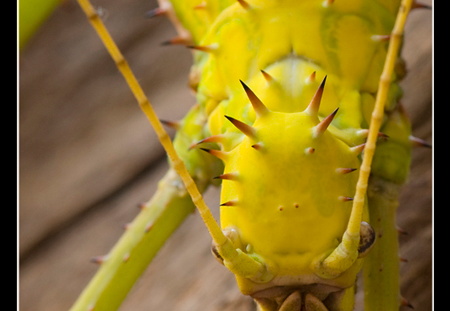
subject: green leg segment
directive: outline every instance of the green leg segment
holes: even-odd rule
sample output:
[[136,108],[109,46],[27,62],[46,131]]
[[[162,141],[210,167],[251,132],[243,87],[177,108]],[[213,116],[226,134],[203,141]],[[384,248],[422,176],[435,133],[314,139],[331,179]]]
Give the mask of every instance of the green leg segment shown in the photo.
[[[110,253],[103,258],[100,268],[73,306],[71,311],[105,310],[109,311],[117,310],[136,281],[151,262],[159,250],[187,216],[194,211],[195,207],[178,174],[171,168],[159,183],[158,188],[152,199],[143,206],[142,210],[130,225]],[[195,180],[200,192],[204,192],[214,177],[220,174],[222,167],[216,159],[197,150],[188,151],[190,144],[203,138],[203,134],[202,111],[196,106],[190,111],[181,124],[174,143],[184,162],[188,164],[188,170]]]
[[176,185],[181,183],[174,171],[170,170],[160,182],[158,190],[152,199],[145,206],[141,212],[129,226],[127,230],[107,256],[94,277],[85,289],[71,310],[76,311],[85,311],[93,309],[97,311],[104,310],[116,310],[124,299],[135,282],[147,267],[166,240],[195,208],[187,194],[180,195],[180,190]]
[[370,209],[370,216],[371,224],[377,235],[377,239],[372,249],[365,259],[363,272],[364,278],[365,304],[364,311],[398,311],[400,306],[399,275],[398,233],[396,227],[395,219],[398,202],[398,197],[400,185],[372,176],[370,182],[368,197]]

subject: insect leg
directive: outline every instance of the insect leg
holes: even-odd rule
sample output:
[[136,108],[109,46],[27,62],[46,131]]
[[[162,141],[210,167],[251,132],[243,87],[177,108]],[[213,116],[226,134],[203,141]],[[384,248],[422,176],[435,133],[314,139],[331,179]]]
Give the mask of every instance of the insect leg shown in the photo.
[[117,310],[131,288],[152,260],[160,248],[181,223],[195,208],[187,192],[180,193],[179,185],[181,181],[175,171],[171,168],[163,179],[159,182],[158,189],[150,201],[142,205],[142,209],[138,216],[127,226],[127,230],[109,253],[104,256],[99,269],[79,297],[70,310],[75,311],[94,310]]
[[359,245],[361,224],[371,167],[372,162],[375,152],[377,139],[384,115],[384,107],[386,102],[391,81],[402,40],[403,32],[407,17],[413,2],[412,0],[403,0],[400,7],[391,37],[386,59],[380,79],[375,104],[370,123],[370,127],[360,171],[353,203],[351,216],[341,242],[338,246],[329,256],[317,263],[316,270],[319,275],[332,278],[337,276],[344,272],[354,263],[358,256],[358,249]]
[[148,119],[155,131],[161,144],[164,148],[171,162],[171,165],[180,177],[186,189],[189,194],[213,239],[218,245],[222,245],[228,240],[222,232],[221,228],[215,220],[210,210],[205,203],[200,192],[197,187],[186,166],[178,155],[170,138],[156,114],[150,102],[141,87],[137,79],[110,35],[94,8],[88,0],[78,0],[79,4],[82,8],[91,24],[98,34],[126,81],[137,101],[141,109]]
[[[209,182],[201,183],[199,188],[191,175],[192,171],[196,171],[195,162],[190,160],[190,168],[183,162],[182,158],[195,157],[194,153],[180,158],[177,151],[168,134],[164,129],[151,104],[140,86],[138,81],[95,10],[88,0],[79,0],[79,4],[85,13],[89,21],[98,34],[126,81],[142,110],[148,118],[168,156],[171,164],[171,169],[164,179],[160,182],[159,190],[153,199],[129,227],[129,229],[107,257],[96,275],[74,305],[72,310],[89,310],[94,308],[98,310],[111,310],[117,308],[129,290],[167,238],[192,210],[192,202],[197,207],[200,214],[215,243],[219,245],[231,245],[230,241],[222,232],[209,209],[203,200],[201,193]],[[183,146],[182,135],[176,141],[180,148],[187,150],[191,142]],[[197,110],[193,108],[187,118],[195,118]],[[131,257],[137,261],[132,265],[124,265]],[[196,122],[186,122],[186,127],[196,126]],[[211,180],[216,173],[211,176],[203,176],[203,180]],[[227,252],[233,254],[234,249],[228,248]],[[191,137],[198,140],[200,137]]]
[[365,306],[364,310],[371,311],[397,311],[400,305],[399,276],[400,265],[398,251],[399,244],[398,239],[395,219],[398,203],[398,197],[400,185],[385,180],[381,178],[371,177],[371,181],[368,193],[368,198],[370,206],[370,215],[374,228],[377,233],[377,241],[365,260],[365,265],[363,270],[364,282],[364,302]]

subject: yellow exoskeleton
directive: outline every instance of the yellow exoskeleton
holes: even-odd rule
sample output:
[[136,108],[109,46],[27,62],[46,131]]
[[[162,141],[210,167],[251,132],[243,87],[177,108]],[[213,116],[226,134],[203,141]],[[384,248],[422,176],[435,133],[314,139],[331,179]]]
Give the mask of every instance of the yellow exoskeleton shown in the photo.
[[[196,92],[198,103],[178,125],[177,135],[172,143],[140,86],[88,0],[78,0],[103,41],[157,134],[170,159],[171,169],[161,182],[153,200],[149,201],[101,266],[100,270],[71,310],[109,310],[117,308],[130,287],[167,237],[191,210],[191,200],[197,208],[213,239],[213,253],[235,276],[242,294],[253,296],[260,311],[316,310],[353,311],[356,279],[362,268],[366,311],[397,310],[400,305],[397,231],[394,222],[399,188],[406,178],[409,170],[411,142],[410,124],[398,103],[401,93],[398,83],[402,70],[398,55],[406,19],[411,8],[418,5],[411,1],[365,0],[260,0],[160,1],[160,7],[152,15],[168,15],[174,22],[180,35],[170,43],[182,43],[194,50],[194,64],[191,75],[191,85]],[[214,219],[201,194],[214,179],[222,180],[220,226]],[[141,258],[132,265],[124,265],[123,258],[142,254]],[[130,281],[120,284],[125,274]]]

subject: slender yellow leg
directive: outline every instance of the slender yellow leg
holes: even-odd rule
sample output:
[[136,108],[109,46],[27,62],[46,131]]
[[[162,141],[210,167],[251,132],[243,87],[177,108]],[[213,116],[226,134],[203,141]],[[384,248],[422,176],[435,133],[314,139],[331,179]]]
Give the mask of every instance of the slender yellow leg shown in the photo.
[[98,34],[126,81],[137,101],[141,109],[147,117],[154,129],[160,142],[164,148],[172,163],[173,167],[180,177],[198,210],[214,241],[219,245],[224,244],[227,239],[203,200],[201,193],[197,188],[194,181],[190,175],[184,164],[177,154],[170,138],[156,114],[151,104],[129,66],[98,15],[96,11],[88,0],[78,0],[79,4],[87,16],[91,24]]
[[401,4],[393,30],[391,34],[390,42],[384,66],[379,82],[375,105],[372,113],[367,141],[365,146],[363,158],[359,173],[355,196],[353,202],[352,210],[346,231],[339,246],[326,258],[318,264],[316,268],[319,274],[326,278],[333,278],[345,271],[354,263],[358,256],[358,251],[360,236],[360,230],[371,169],[372,162],[375,152],[378,135],[384,116],[384,109],[393,75],[394,69],[399,52],[402,40],[405,23],[413,2],[412,0],[403,0]]
[[[112,259],[105,261],[102,267],[74,305],[72,310],[86,310],[90,308],[109,310],[117,308],[134,282],[125,280],[136,279],[151,260],[165,238],[155,237],[151,234],[147,234],[148,219],[154,219],[154,227],[162,230],[151,230],[156,234],[160,233],[160,237],[167,237],[179,224],[191,209],[187,207],[192,200],[204,222],[220,254],[224,259],[224,264],[233,272],[245,275],[251,278],[260,277],[266,270],[264,264],[234,248],[232,243],[223,233],[203,199],[201,193],[185,165],[178,155],[170,138],[162,125],[151,104],[129,66],[110,35],[96,11],[88,0],[78,0],[89,21],[98,34],[102,41],[131,90],[141,109],[147,117],[155,131],[170,160],[172,168],[160,184],[160,190],[151,202],[147,213],[143,213],[134,221],[131,229],[122,238],[110,254]],[[131,270],[124,269],[123,258],[134,255],[129,253],[141,249],[146,245],[151,245],[149,251],[145,257],[140,258],[139,265],[134,264]],[[180,180],[189,195],[178,196],[179,189],[173,187],[174,183],[179,184]],[[177,213],[175,218],[170,206],[177,204],[185,207],[183,213]],[[117,286],[124,283],[128,284],[125,286]],[[153,237],[151,244],[149,237]]]

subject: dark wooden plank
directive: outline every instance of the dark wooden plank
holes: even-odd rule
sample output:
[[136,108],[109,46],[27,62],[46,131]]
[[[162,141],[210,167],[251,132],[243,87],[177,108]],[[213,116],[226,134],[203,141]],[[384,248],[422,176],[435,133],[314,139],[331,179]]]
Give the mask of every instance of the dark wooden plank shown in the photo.
[[[162,153],[149,126],[137,107],[126,86],[76,4],[71,0],[63,5],[41,30],[21,57],[21,92],[20,115],[21,171],[20,238],[22,258],[20,276],[20,310],[67,310],[98,268],[88,260],[94,256],[107,253],[121,234],[123,225],[132,220],[139,211],[136,204],[149,199],[166,168]],[[195,212],[168,242],[126,300],[121,310],[253,310],[253,302],[239,293],[232,275],[210,255],[210,239],[198,216]],[[166,119],[179,118],[194,101],[186,87],[191,54],[180,47],[160,47],[159,43],[175,35],[172,26],[163,19],[147,21],[142,18],[144,12],[157,5],[145,1],[97,1],[106,11],[106,21],[161,116]],[[417,148],[413,153],[413,161],[410,179],[401,196],[398,219],[399,227],[409,233],[400,237],[401,245],[400,256],[409,260],[402,264],[402,293],[419,310],[431,310],[432,255],[432,183],[431,150]],[[415,11],[410,18],[404,51],[410,73],[403,83],[405,90],[403,102],[413,122],[414,135],[432,141],[431,67],[431,12]],[[213,189],[207,193],[207,203],[214,208],[218,205],[218,189]]]

